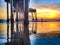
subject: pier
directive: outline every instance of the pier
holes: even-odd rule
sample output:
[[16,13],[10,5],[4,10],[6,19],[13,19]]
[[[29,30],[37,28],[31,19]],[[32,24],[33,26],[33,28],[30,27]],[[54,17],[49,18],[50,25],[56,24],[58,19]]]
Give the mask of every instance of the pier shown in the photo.
[[[32,21],[30,22],[35,22],[35,24],[32,23],[32,32],[30,32],[36,34],[37,30],[37,18],[36,9],[34,9],[30,8],[29,11],[31,13],[32,17]],[[35,30],[33,29],[35,26]]]
[[[30,45],[29,33],[28,24],[29,26],[28,17],[28,12],[29,8],[28,10],[29,2],[29,0],[5,0],[5,1],[7,5],[7,41],[6,45]],[[19,28],[17,27],[19,27],[18,23],[19,17],[20,14],[18,13],[22,13],[22,14],[24,17],[22,21],[23,25],[23,30],[19,30]],[[9,3],[10,5],[10,10],[11,8],[10,12],[11,11],[10,15],[12,16],[10,16],[11,20],[10,19],[11,27],[11,31],[10,36],[11,34],[10,42],[9,39]],[[12,13],[16,13],[16,30],[14,30],[14,14]],[[17,32],[14,32],[15,31]]]

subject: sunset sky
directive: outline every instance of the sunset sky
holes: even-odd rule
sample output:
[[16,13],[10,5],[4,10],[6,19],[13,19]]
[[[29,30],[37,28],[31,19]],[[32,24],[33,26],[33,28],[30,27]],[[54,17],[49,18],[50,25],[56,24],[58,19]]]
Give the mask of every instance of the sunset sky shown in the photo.
[[6,7],[6,2],[5,4],[4,0],[0,0],[0,19],[6,19],[7,15],[6,12],[7,14]]
[[[60,18],[60,0],[30,0],[29,7],[29,8],[33,8],[37,10],[37,17],[40,18]],[[3,1],[5,0],[1,0],[0,3],[0,19],[6,19],[7,15],[6,14],[6,2]]]
[[37,11],[37,17],[40,18],[60,18],[60,0],[37,0],[39,1],[35,0],[30,0],[30,4],[29,7],[32,8],[36,9]]

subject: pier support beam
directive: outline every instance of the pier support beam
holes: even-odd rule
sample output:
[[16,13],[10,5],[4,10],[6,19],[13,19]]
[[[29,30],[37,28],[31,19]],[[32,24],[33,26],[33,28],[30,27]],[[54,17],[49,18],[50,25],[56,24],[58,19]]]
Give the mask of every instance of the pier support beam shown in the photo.
[[9,3],[7,1],[7,42],[9,42]]
[[23,6],[24,10],[24,29],[23,34],[24,32],[23,37],[23,45],[30,45],[29,33],[29,28],[28,24],[29,26],[28,17],[28,5],[29,7],[28,3],[29,5],[29,0],[24,0],[24,8]]
[[[30,12],[31,12],[32,17],[32,21],[36,23],[34,24],[33,22],[32,25],[32,33],[36,34],[37,32],[37,18],[36,9],[34,9],[30,8],[29,11]],[[34,29],[35,26],[35,31]],[[33,16],[33,14],[34,14],[34,15]],[[34,19],[34,17],[35,17],[35,18]]]
[[[8,43],[6,43],[6,45],[30,45],[30,39],[29,38],[28,6],[29,6],[29,0],[17,0],[17,3],[16,3],[16,0],[9,0],[9,3],[10,3],[10,8],[11,8],[11,42]],[[16,17],[17,20],[16,21],[18,20],[18,12],[19,11],[18,8],[22,8],[23,14],[24,15],[23,25],[25,26],[23,28],[24,28],[22,35],[21,35],[21,40],[20,40],[20,38],[19,38],[18,33],[17,33],[17,38],[19,38],[18,40],[20,40],[20,41],[18,41],[16,42],[16,41],[15,42],[13,37],[14,37],[14,33],[13,30],[14,30],[14,16],[13,16],[13,7],[15,7],[16,8],[16,15],[17,17]],[[22,6],[19,6],[20,5],[21,1],[23,2]],[[16,27],[17,27],[17,32],[18,32],[19,29],[18,29],[18,23]],[[14,6],[14,4],[16,5]],[[5,1],[8,1],[8,0]],[[14,1],[15,1],[15,4]],[[16,6],[16,7],[15,6]],[[22,41],[21,41],[22,40]],[[20,43],[21,43],[21,44]]]

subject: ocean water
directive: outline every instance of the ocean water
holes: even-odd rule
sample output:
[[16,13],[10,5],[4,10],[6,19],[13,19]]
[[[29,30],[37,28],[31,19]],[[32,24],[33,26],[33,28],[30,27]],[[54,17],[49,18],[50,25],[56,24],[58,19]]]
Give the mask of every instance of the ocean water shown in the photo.
[[30,37],[31,45],[60,45],[60,37],[46,37],[34,34],[32,35],[30,35]]
[[[35,34],[31,34],[30,37],[30,39],[31,45],[60,45],[60,37],[48,37]],[[53,32],[57,33],[60,33],[60,22],[37,22],[37,33],[47,33],[45,32],[50,33],[48,32],[55,33]],[[7,43],[6,35],[2,35],[2,34],[0,36],[0,45],[5,45],[6,41]],[[1,34],[3,31],[3,33],[6,32],[6,23],[2,24],[4,23],[0,23],[0,27],[1,27],[0,31],[2,32],[0,32]],[[35,22],[34,22],[29,24],[30,25],[29,29],[33,29],[31,28],[32,24],[35,24]],[[36,28],[34,27],[33,27],[34,29]],[[4,28],[3,29],[3,27],[4,27]],[[5,33],[5,34],[6,34],[7,33]]]
[[7,41],[7,39],[5,35],[0,35],[0,45],[5,45],[5,44]]
[[[46,37],[35,34],[31,34],[33,35],[30,35],[30,41],[31,45],[60,45],[60,37]],[[0,39],[0,45],[5,45],[6,41],[6,39]]]
[[6,45],[4,43],[0,43],[0,45]]

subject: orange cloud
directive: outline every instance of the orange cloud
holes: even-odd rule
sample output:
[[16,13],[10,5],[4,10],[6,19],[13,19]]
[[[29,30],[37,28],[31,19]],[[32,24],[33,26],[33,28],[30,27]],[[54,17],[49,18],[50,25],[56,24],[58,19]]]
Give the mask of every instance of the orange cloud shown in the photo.
[[37,17],[40,18],[60,18],[59,13],[60,15],[60,9],[59,11],[60,6],[47,5],[48,6],[38,6],[32,7],[37,10]]

